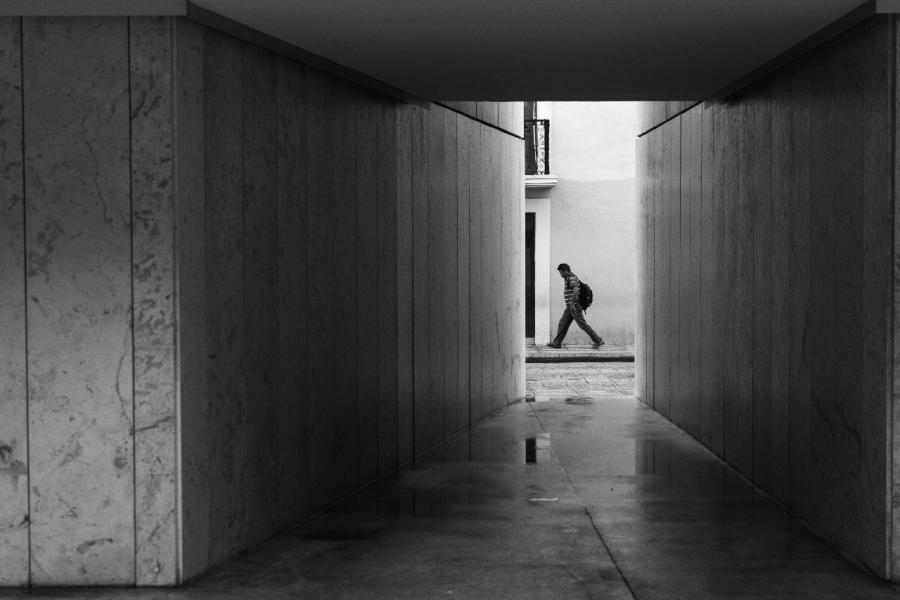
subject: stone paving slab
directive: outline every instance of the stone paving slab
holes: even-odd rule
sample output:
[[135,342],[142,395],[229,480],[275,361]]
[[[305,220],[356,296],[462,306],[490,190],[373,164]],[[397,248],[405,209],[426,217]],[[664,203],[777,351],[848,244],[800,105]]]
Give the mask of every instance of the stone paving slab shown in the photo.
[[614,345],[608,344],[597,350],[592,349],[590,345],[569,345],[565,344],[559,349],[549,347],[545,344],[536,344],[529,341],[526,345],[526,362],[531,363],[591,362],[634,362],[634,347],[630,345]]
[[610,393],[634,395],[634,364],[630,362],[566,362],[564,363],[531,363],[526,365],[526,386],[528,398],[543,397],[554,397],[595,393]]

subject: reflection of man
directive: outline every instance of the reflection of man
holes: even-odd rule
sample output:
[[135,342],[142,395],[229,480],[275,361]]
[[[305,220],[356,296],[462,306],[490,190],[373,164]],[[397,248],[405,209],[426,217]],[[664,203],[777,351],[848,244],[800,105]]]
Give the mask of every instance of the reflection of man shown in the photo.
[[592,329],[585,319],[583,310],[579,303],[580,281],[568,264],[563,263],[558,266],[558,270],[564,281],[564,296],[566,307],[559,323],[556,337],[548,346],[554,348],[560,348],[563,340],[573,320],[577,323],[580,328],[587,333],[593,342],[592,348],[597,349],[605,344],[604,340]]

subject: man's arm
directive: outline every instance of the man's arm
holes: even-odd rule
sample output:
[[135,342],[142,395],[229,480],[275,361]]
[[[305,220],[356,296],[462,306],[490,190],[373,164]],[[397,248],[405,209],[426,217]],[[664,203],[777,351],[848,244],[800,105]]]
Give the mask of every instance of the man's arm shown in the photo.
[[571,295],[571,301],[569,307],[570,308],[580,309],[579,299],[580,297],[580,282],[577,278],[573,276],[572,278],[571,285],[572,294]]

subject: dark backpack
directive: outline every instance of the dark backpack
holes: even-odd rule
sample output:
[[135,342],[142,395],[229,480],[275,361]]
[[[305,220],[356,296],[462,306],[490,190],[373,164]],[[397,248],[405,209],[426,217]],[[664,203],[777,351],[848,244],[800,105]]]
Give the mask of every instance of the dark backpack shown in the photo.
[[588,307],[592,304],[593,298],[593,293],[589,285],[582,281],[580,284],[579,295],[579,303],[582,309],[586,311]]

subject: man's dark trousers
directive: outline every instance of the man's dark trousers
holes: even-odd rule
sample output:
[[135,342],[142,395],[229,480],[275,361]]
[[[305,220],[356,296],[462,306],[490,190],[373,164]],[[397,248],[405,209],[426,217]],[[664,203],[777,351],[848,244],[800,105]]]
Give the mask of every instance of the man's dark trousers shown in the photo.
[[603,341],[585,320],[584,313],[578,305],[566,308],[559,322],[557,334],[553,341],[553,345],[560,345],[565,337],[572,322],[575,321],[582,330],[585,331],[594,343],[598,344]]

